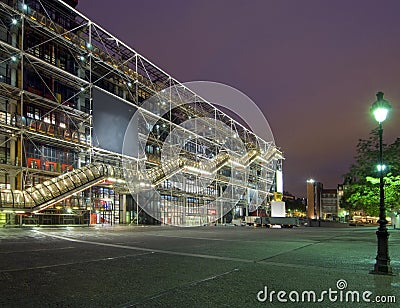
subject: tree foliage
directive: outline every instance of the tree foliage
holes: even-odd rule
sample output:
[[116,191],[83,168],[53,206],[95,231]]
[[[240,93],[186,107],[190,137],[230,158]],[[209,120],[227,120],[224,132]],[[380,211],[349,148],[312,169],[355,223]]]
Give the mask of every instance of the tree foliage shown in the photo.
[[[379,162],[379,140],[378,129],[372,131],[367,139],[360,139],[357,145],[356,151],[355,162],[350,168],[349,172],[345,175],[344,188],[344,194],[340,205],[347,210],[363,210],[367,215],[377,216],[379,213],[379,173],[376,168]],[[398,210],[400,203],[400,138],[398,138],[390,145],[383,144],[383,159],[384,163],[387,167],[384,177],[385,197],[385,205],[388,210]]]

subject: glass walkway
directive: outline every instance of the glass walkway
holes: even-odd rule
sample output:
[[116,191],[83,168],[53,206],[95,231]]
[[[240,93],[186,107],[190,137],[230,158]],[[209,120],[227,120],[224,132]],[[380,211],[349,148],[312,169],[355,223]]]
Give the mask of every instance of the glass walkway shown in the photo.
[[41,183],[22,191],[20,190],[0,190],[0,210],[11,210],[35,213],[59,202],[69,197],[74,194],[84,190],[101,182],[106,178],[119,176],[120,171],[111,166],[100,163],[96,163],[87,165]]
[[[11,190],[9,189],[0,191],[0,210],[8,210],[35,213],[68,198],[74,194],[82,191],[92,186],[97,185],[108,178],[124,178],[122,169],[102,163],[93,163],[51,179],[24,190]],[[157,185],[180,171],[197,174],[202,173],[210,175],[214,174],[225,165],[230,163],[244,166],[249,164],[259,156],[259,152],[255,150],[251,150],[238,161],[233,160],[228,153],[224,152],[220,153],[213,159],[207,162],[199,163],[183,157],[165,163],[161,166],[146,170],[147,178],[151,181],[153,185]]]

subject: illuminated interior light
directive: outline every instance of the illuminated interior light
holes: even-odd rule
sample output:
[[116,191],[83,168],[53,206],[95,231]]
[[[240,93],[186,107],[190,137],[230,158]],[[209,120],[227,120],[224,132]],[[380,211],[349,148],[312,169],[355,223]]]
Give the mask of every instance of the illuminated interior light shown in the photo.
[[12,56],[11,59],[12,62],[16,62],[17,61],[17,57],[16,56]]
[[129,82],[127,83],[128,87],[131,87],[133,85],[131,84],[133,83]]
[[246,167],[242,164],[232,160],[230,160],[230,163],[235,166],[244,168]]
[[82,55],[78,58],[82,61],[86,60],[84,59],[86,58]]
[[28,9],[28,5],[27,4],[23,4],[23,10],[27,11]]
[[185,170],[188,171],[189,171],[201,174],[202,175],[209,175],[213,174],[205,170],[200,169],[195,167],[189,166],[185,167]]
[[15,25],[17,25],[18,22],[17,19],[13,18],[12,20],[12,24]]
[[88,42],[86,45],[87,48],[90,49],[92,48],[92,44]]
[[80,89],[82,92],[86,90],[84,89],[86,88],[82,87]]

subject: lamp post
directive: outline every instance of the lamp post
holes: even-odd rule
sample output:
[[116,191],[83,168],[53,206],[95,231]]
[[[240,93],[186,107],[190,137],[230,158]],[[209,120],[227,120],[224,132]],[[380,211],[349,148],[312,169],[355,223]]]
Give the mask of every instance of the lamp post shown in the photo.
[[379,125],[379,166],[378,168],[380,180],[380,196],[379,219],[379,226],[376,232],[378,245],[377,250],[376,262],[371,273],[376,274],[382,274],[391,275],[392,271],[388,249],[388,240],[389,234],[386,226],[387,224],[384,200],[384,188],[383,175],[384,171],[382,141],[383,132],[382,123],[386,118],[391,108],[389,102],[383,99],[384,92],[379,92],[376,94],[377,100],[372,104],[371,111]]

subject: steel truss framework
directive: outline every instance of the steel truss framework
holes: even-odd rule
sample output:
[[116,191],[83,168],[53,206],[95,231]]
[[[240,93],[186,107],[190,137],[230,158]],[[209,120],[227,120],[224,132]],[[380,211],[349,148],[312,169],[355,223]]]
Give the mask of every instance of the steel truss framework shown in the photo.
[[[74,183],[69,184],[71,193],[55,203],[48,202],[39,210],[67,207],[103,209],[95,204],[97,200],[113,198],[113,211],[118,211],[118,222],[127,222],[126,192],[130,192],[142,208],[152,213],[157,220],[166,223],[189,225],[214,221],[236,205],[257,207],[266,203],[268,197],[275,189],[275,171],[281,169],[282,154],[271,140],[263,140],[223,112],[183,85],[118,39],[74,9],[61,1],[37,0],[0,0],[0,182],[2,186],[0,210],[21,211],[36,208],[30,192],[36,191],[47,200],[48,193],[41,183],[95,162],[126,169],[125,178],[120,176],[118,185],[105,179],[81,190]],[[138,110],[138,154],[112,152],[99,146],[93,130],[93,112],[96,108],[94,91],[100,91]],[[242,146],[235,146],[236,139]]]

